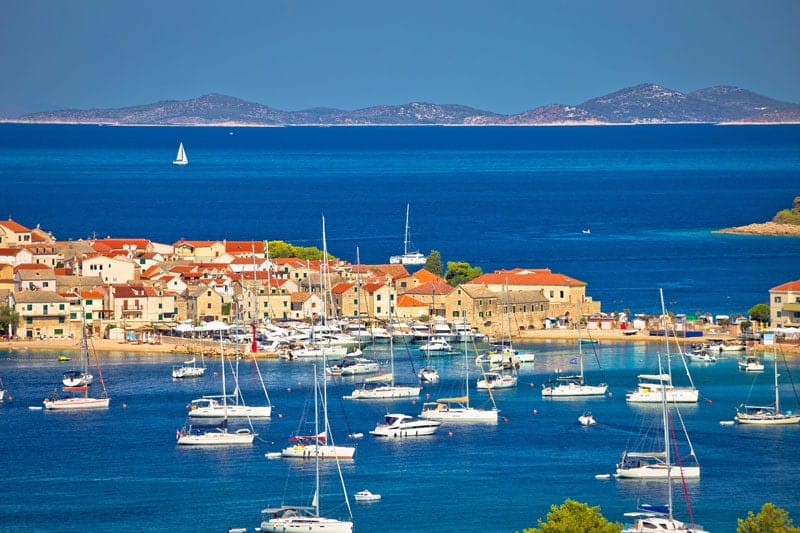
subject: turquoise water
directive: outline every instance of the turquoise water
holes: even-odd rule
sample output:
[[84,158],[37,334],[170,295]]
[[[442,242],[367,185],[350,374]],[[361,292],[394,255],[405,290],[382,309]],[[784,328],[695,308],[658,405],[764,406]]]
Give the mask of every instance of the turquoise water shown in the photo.
[[[53,353],[0,352],[4,381],[14,399],[1,405],[5,497],[0,502],[0,529],[11,531],[223,531],[232,526],[255,528],[262,508],[282,503],[310,503],[313,486],[313,463],[265,459],[264,453],[282,449],[291,434],[308,432],[312,406],[313,365],[306,362],[260,361],[274,409],[272,420],[254,424],[260,436],[252,447],[211,450],[177,448],[174,431],[185,423],[186,405],[195,396],[219,391],[218,363],[212,362],[204,379],[175,382],[169,376],[175,357],[154,358],[122,353],[102,357],[102,369],[113,401],[107,413],[55,413],[29,410],[54,388],[63,369]],[[353,380],[329,383],[329,409],[336,442],[345,443],[347,433],[361,432],[354,461],[342,463],[349,497],[365,487],[384,496],[380,504],[353,504],[356,531],[515,531],[534,524],[555,503],[571,498],[601,506],[605,516],[618,521],[639,502],[664,503],[664,483],[594,479],[595,474],[612,472],[621,452],[658,413],[658,407],[627,406],[623,394],[635,386],[637,373],[655,371],[658,343],[599,344],[596,351],[609,387],[609,398],[542,400],[539,386],[558,368],[566,368],[576,347],[552,342],[527,345],[538,354],[535,367],[523,366],[518,388],[495,394],[502,421],[496,426],[442,426],[436,435],[420,439],[380,440],[367,434],[388,410],[417,414],[425,397],[459,395],[464,373],[463,357],[435,359],[443,378],[439,385],[425,387],[420,401],[369,402],[340,399],[353,389]],[[724,427],[718,421],[731,419],[739,402],[771,401],[770,373],[754,376],[739,371],[733,355],[715,364],[691,365],[692,375],[701,392],[701,403],[681,409],[702,468],[702,479],[686,484],[696,521],[716,533],[735,530],[736,519],[770,501],[799,517],[794,456],[800,444],[800,427]],[[335,516],[345,511],[334,463],[323,464],[322,510]],[[264,402],[250,361],[242,366],[242,383],[248,403]],[[417,350],[398,351],[398,379],[410,379],[422,360]],[[590,346],[587,352],[587,378],[595,383],[600,378]],[[577,417],[588,408],[599,423],[589,428],[578,425]],[[675,487],[676,515],[688,520],[681,488]],[[785,408],[798,408],[789,384],[783,386]],[[470,398],[478,405],[488,397],[474,390]],[[686,382],[683,371],[676,368],[676,382]],[[385,351],[376,356],[386,362]]]

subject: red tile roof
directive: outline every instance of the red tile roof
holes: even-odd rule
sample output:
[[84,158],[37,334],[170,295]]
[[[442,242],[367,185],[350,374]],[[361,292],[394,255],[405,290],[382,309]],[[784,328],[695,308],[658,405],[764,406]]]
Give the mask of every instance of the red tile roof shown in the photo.
[[25,227],[9,218],[7,221],[0,221],[0,226],[5,228],[15,233],[24,233],[32,231]]
[[793,281],[787,282],[772,288],[771,291],[800,291],[800,280]]
[[470,284],[500,285],[508,283],[510,285],[519,286],[523,285],[536,286],[567,286],[586,285],[586,282],[581,281],[565,275],[551,272],[550,269],[525,269],[518,268],[510,270],[499,270],[492,273],[488,273],[471,280]]

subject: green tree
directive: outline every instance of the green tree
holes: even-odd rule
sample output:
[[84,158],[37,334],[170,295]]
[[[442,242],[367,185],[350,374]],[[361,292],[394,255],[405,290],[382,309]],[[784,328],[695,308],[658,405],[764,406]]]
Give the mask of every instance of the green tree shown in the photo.
[[748,511],[748,515],[746,519],[737,519],[737,533],[800,533],[800,528],[795,527],[792,520],[787,512],[771,503],[767,502],[762,507],[759,513],[756,516],[752,511]]
[[618,533],[622,531],[622,523],[610,522],[601,515],[599,506],[591,507],[587,504],[568,499],[560,506],[552,505],[546,521],[538,520],[538,528],[525,529],[522,533]]
[[754,306],[748,311],[748,315],[751,320],[762,322],[770,322],[770,308],[768,304],[761,303]]
[[[268,246],[269,258],[297,258],[305,260],[320,260],[323,256],[323,252],[319,249],[315,247],[303,247],[297,246],[281,241],[269,241]],[[329,252],[328,259],[330,260],[335,259]]]
[[480,267],[472,267],[468,262],[447,262],[447,270],[444,278],[448,284],[454,287],[458,286],[460,284],[466,283],[478,277],[484,273]]
[[428,256],[423,268],[434,274],[438,276],[442,276],[443,272],[443,268],[441,256],[440,252],[436,250],[432,250]]
[[0,331],[3,334],[9,334],[13,331],[16,332],[19,322],[19,313],[9,306],[5,304],[0,306]]

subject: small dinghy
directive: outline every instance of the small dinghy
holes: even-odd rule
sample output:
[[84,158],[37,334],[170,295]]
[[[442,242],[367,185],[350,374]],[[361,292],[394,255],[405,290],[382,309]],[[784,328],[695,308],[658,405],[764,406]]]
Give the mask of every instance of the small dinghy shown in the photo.
[[592,413],[587,411],[582,414],[578,419],[579,423],[584,426],[588,426],[596,424],[596,422],[593,417]]

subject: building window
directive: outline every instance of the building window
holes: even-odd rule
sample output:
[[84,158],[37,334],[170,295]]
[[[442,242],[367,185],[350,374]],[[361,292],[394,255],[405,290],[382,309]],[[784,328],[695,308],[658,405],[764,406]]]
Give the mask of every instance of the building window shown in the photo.
[[69,316],[70,320],[75,320],[77,317],[76,313],[72,312],[71,312]]
[[33,305],[31,304],[27,304],[26,309],[28,311],[32,311],[33,309]]
[[781,303],[781,296],[775,296],[774,299],[774,303]]
[[54,335],[64,336],[63,335],[63,329],[59,329],[61,328],[57,329],[54,329]]
[[26,320],[26,324],[30,325],[33,324],[33,318],[31,317],[27,317]]
[[377,301],[381,301],[381,296],[379,293],[377,296],[376,294],[376,299]]
[[376,314],[381,314],[381,308],[382,307],[378,306],[376,308]]
[[61,303],[63,304],[59,304],[59,309],[60,311],[64,311],[65,309],[65,304]]
[[49,306],[46,304],[44,304],[43,307],[43,313],[44,315],[48,315],[49,313]]
[[58,320],[58,322],[62,324],[65,323],[65,318],[64,316],[60,316]]

